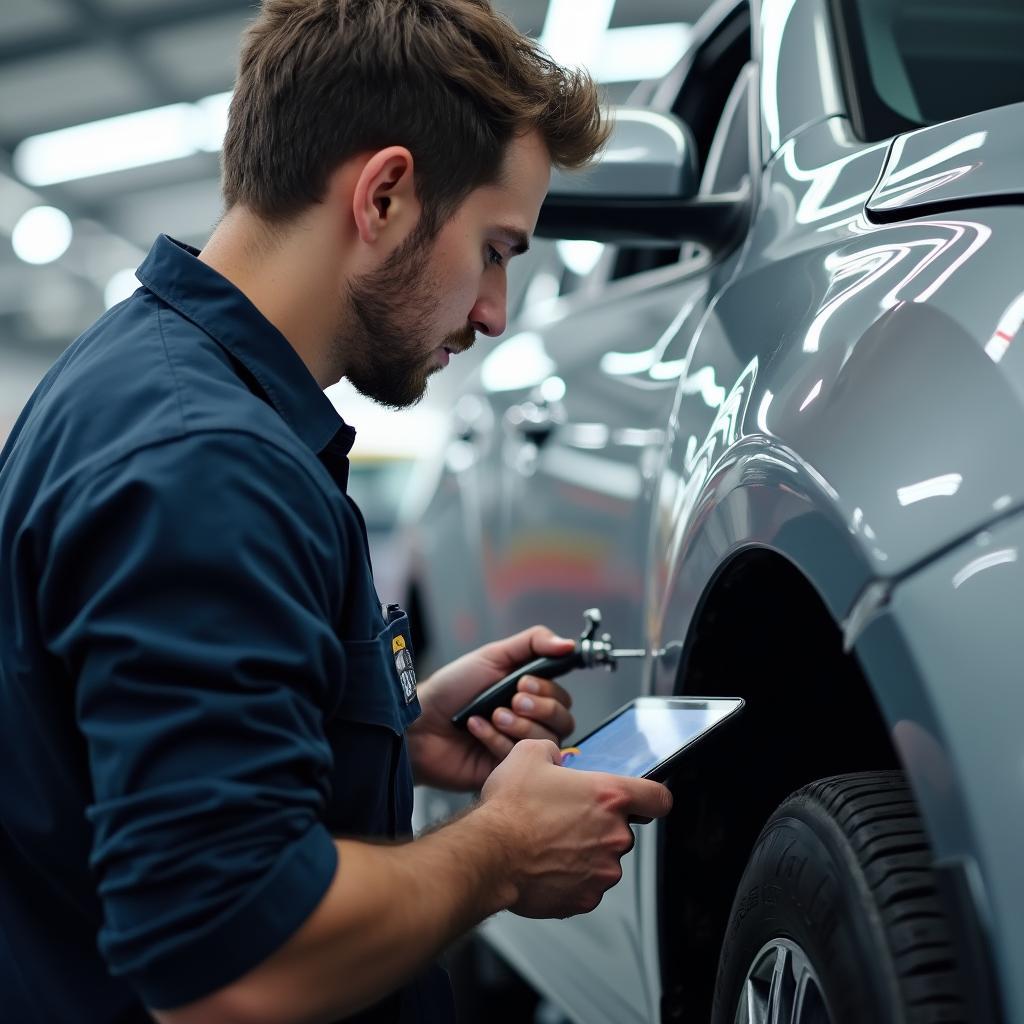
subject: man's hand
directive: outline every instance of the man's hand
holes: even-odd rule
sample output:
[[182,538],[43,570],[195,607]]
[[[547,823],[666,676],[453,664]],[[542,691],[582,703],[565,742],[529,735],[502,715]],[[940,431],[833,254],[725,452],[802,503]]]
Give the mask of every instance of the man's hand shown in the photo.
[[620,859],[632,849],[635,840],[629,822],[646,821],[666,815],[672,807],[672,795],[664,785],[649,780],[562,767],[559,750],[548,742],[527,741],[518,745],[488,779],[482,791],[482,803],[476,813],[500,836],[509,878],[516,891],[508,909],[524,917],[566,917],[595,910],[607,890],[618,883],[622,874]]
[[570,695],[553,681],[527,676],[520,680],[510,708],[498,708],[489,722],[477,716],[469,719],[469,734],[451,725],[450,718],[473,698],[512,671],[537,657],[564,655],[573,649],[574,641],[555,636],[547,627],[535,626],[504,640],[490,643],[440,669],[419,687],[418,695],[424,712],[407,734],[416,782],[446,789],[478,791],[496,765],[505,758],[519,739],[546,739],[559,743],[574,729]]

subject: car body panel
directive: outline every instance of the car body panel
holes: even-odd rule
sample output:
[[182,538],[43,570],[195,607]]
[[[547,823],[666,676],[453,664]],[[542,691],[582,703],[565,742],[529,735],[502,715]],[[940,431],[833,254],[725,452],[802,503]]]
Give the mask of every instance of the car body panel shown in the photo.
[[[706,596],[729,561],[754,548],[774,551],[799,570],[854,645],[914,789],[939,857],[965,857],[977,866],[977,910],[1022,895],[1009,866],[1024,863],[1024,829],[1008,816],[1007,793],[986,801],[980,794],[1014,764],[1013,795],[1021,779],[1020,743],[1010,726],[992,730],[992,763],[978,767],[984,729],[950,739],[966,710],[960,677],[936,668],[927,631],[931,613],[954,641],[958,600],[947,596],[931,607],[916,583],[993,523],[1024,508],[1024,469],[1017,454],[1024,395],[1024,350],[1014,342],[1024,316],[1021,246],[1024,206],[1012,194],[1013,176],[1024,157],[1018,105],[876,144],[858,140],[844,114],[825,0],[764,0],[757,19],[761,110],[751,109],[751,223],[742,245],[714,264],[662,268],[561,303],[497,348],[490,376],[486,360],[468,395],[475,426],[453,440],[458,470],[442,482],[428,520],[450,513],[433,565],[442,567],[462,536],[478,554],[457,582],[444,573],[440,620],[462,601],[484,640],[542,620],[564,634],[578,628],[581,609],[598,603],[618,644],[660,652],[611,676],[579,672],[568,680],[581,733],[633,695],[686,690],[679,663]],[[593,915],[550,924],[499,917],[486,933],[510,960],[579,1020],[617,1024],[660,1014],[658,883],[661,836],[656,826],[641,829],[622,881]],[[1010,1020],[1024,1016],[1020,985],[1007,971],[1024,960],[1024,935],[1009,911],[994,919],[1000,983]],[[892,614],[913,671],[895,679],[871,646]],[[992,640],[994,697],[1009,689],[1007,651],[1019,650],[1007,628]],[[969,628],[987,611],[981,601],[963,621]],[[922,756],[920,735],[939,749]],[[987,160],[1007,169],[974,167]]]
[[886,609],[867,625],[856,649],[878,683],[903,761],[914,778],[917,799],[928,808],[929,836],[939,860],[976,859],[984,885],[980,925],[987,930],[1001,983],[1006,1021],[1018,1021],[1024,1016],[1024,976],[1020,969],[1024,947],[1024,872],[1020,869],[1024,858],[1024,736],[1024,689],[1021,685],[1019,604],[1024,587],[1024,517],[1015,513],[952,550],[894,588]]
[[[766,171],[765,198],[742,263],[695,334],[674,417],[676,428],[661,478],[650,581],[669,578],[688,560],[694,521],[707,518],[733,488],[757,487],[756,496],[790,510],[765,509],[774,526],[753,533],[750,520],[737,525],[737,536],[780,550],[806,573],[840,621],[870,579],[901,575],[946,545],[974,532],[1006,507],[1024,502],[1024,477],[1015,458],[1024,366],[1019,349],[998,363],[984,350],[1003,314],[1018,298],[1020,283],[1000,271],[1017,257],[1024,212],[1017,207],[984,209],[894,226],[870,224],[861,210],[884,163],[885,147],[858,147],[843,121],[832,118],[787,143]],[[688,617],[668,608],[668,583],[651,595],[650,619],[684,628]],[[815,529],[787,531],[786,524],[807,514],[817,519]],[[810,538],[820,529],[831,529],[817,556]],[[732,523],[740,513],[734,500],[720,512]],[[977,438],[984,436],[988,458],[977,459]],[[686,394],[701,377],[709,385],[696,394]],[[655,634],[654,647],[678,637]],[[837,550],[849,553],[833,566]]]
[[924,209],[977,205],[977,201],[1008,203],[1024,200],[1024,147],[1021,143],[1021,125],[1024,118],[1024,102],[982,112],[901,136],[895,141],[884,172],[868,203],[868,211],[877,218],[883,216],[888,220],[917,215]]

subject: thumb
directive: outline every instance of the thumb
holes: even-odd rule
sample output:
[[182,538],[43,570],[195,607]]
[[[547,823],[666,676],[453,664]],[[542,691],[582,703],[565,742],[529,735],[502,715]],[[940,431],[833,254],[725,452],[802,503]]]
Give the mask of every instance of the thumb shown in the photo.
[[496,641],[490,646],[493,658],[503,666],[505,671],[510,671],[538,657],[558,656],[568,654],[575,645],[575,641],[567,638],[560,637],[546,626],[536,625],[502,640]]
[[665,785],[651,780],[620,777],[629,799],[627,809],[630,815],[639,818],[653,819],[663,817],[671,811],[673,800],[671,792]]
[[544,625],[536,625],[525,631],[531,652],[536,656],[555,656],[567,654],[575,647],[576,641],[572,639],[560,636]]

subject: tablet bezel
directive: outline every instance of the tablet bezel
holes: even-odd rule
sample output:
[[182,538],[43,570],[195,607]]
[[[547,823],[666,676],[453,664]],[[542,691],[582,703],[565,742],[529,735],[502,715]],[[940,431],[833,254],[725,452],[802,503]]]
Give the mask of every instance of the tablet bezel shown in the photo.
[[[674,764],[684,752],[713,732],[721,725],[731,720],[745,705],[744,699],[736,697],[675,697],[646,696],[634,698],[619,708],[588,733],[574,742],[570,747],[579,747],[612,722],[632,708],[683,708],[691,710],[709,710],[715,705],[729,705],[730,709],[722,718],[690,739],[681,747],[640,776],[635,776],[662,782],[671,775]],[[588,769],[572,768],[583,771]]]

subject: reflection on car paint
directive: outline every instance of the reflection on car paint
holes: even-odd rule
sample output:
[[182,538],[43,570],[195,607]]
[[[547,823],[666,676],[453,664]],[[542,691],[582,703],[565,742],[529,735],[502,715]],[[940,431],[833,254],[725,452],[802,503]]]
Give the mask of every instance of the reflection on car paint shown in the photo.
[[926,176],[924,172],[984,147],[989,134],[986,130],[970,133],[904,167],[900,166],[907,143],[913,136],[898,137],[893,143],[887,166],[880,185],[869,204],[872,211],[883,210],[903,206],[918,198],[954,182],[981,166],[980,161],[964,164]]
[[971,578],[984,571],[997,566],[1015,563],[1018,559],[1018,550],[1013,547],[994,551],[976,558],[971,561],[953,576],[952,583],[954,588],[958,589]]
[[1024,292],[1014,300],[1000,319],[993,335],[985,346],[985,353],[997,364],[1006,354],[1011,344],[1024,323]]
[[649,373],[654,380],[668,380],[679,375],[675,371],[681,361],[672,361],[673,372],[665,373],[656,372],[670,343],[677,337],[680,330],[701,297],[698,292],[683,306],[653,346],[649,349],[637,352],[625,352],[610,351],[603,355],[600,362],[600,367],[603,372],[612,376],[625,376],[634,374]]
[[958,473],[950,473],[899,488],[897,492],[897,499],[901,505],[907,506],[926,499],[943,496],[953,496],[958,492],[963,482],[963,476]]

